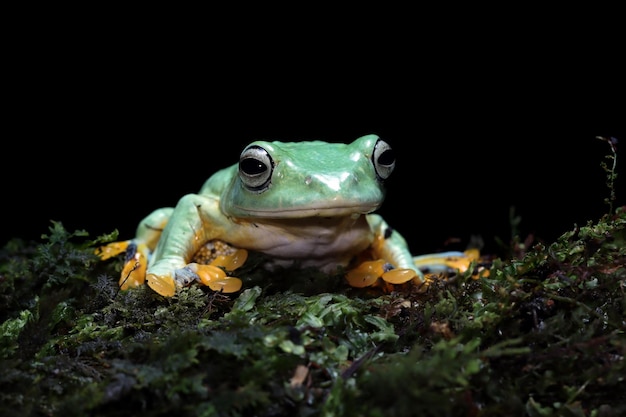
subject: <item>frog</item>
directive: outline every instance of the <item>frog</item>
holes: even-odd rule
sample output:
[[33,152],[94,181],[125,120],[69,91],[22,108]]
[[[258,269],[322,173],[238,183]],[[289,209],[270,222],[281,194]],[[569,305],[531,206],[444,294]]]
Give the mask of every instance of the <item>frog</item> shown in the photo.
[[[133,238],[110,243],[98,248],[97,253],[105,260],[125,252],[125,262],[118,282],[123,290],[146,284],[163,297],[170,297],[195,282],[223,292],[238,292],[242,286],[241,280],[231,274],[246,261],[248,250],[260,253],[270,259],[267,268],[285,267],[314,268],[329,274],[344,271],[347,282],[354,287],[366,287],[382,280],[392,284],[414,283],[418,285],[425,282],[425,271],[454,268],[467,269],[474,258],[465,252],[455,251],[413,256],[404,236],[389,225],[378,212],[386,197],[386,184],[396,167],[396,156],[389,143],[376,134],[365,134],[348,143],[339,143],[320,140],[286,141],[255,140],[248,144],[240,154],[238,162],[216,171],[204,183],[198,192],[183,195],[174,207],[158,208],[140,221]],[[217,257],[213,263],[203,264],[194,261],[194,255],[210,242],[223,242],[235,251]]]

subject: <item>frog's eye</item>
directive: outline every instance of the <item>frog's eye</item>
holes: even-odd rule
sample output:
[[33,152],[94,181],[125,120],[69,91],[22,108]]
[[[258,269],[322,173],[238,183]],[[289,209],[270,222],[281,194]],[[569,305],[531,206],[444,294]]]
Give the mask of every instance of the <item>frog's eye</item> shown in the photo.
[[252,145],[244,150],[240,156],[239,167],[239,175],[245,187],[252,191],[261,192],[269,187],[274,166],[274,163],[269,153],[263,148],[256,145]]
[[376,142],[372,156],[372,162],[379,179],[384,180],[390,176],[395,167],[395,155],[391,147],[385,142],[380,139]]

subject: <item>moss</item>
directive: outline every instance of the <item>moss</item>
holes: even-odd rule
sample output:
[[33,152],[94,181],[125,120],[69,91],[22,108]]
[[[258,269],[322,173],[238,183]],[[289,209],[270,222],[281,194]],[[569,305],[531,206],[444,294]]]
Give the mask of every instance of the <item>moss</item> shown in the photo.
[[403,285],[390,292],[354,289],[345,285],[339,276],[325,277],[314,271],[279,271],[269,274],[258,269],[253,256],[241,271],[245,290],[229,296],[191,285],[172,298],[162,298],[147,287],[118,291],[119,262],[100,262],[93,254],[94,246],[117,239],[116,232],[90,240],[86,231],[67,232],[60,222],[53,222],[48,233],[36,245],[13,240],[0,251],[0,315],[0,362],[0,413],[4,415],[188,415],[329,416],[352,415],[384,416],[443,415],[614,416],[626,414],[626,338],[624,334],[626,311],[626,207],[612,207],[601,219],[570,230],[548,245],[513,239],[510,256],[494,258],[487,276],[476,280],[471,270],[448,281],[434,281],[426,291]]

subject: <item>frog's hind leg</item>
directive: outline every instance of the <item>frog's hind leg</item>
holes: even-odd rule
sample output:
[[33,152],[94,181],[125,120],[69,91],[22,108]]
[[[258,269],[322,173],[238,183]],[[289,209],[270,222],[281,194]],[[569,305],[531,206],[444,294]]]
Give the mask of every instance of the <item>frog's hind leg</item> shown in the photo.
[[173,212],[173,208],[161,208],[153,212],[141,221],[137,229],[135,238],[129,240],[113,242],[101,247],[96,250],[96,254],[103,260],[105,260],[125,252],[125,259],[119,281],[119,286],[123,290],[141,285],[145,282],[146,276],[147,265],[160,237],[163,230]]
[[414,256],[413,259],[414,264],[426,275],[437,274],[445,277],[459,273],[463,273],[471,267],[472,263],[476,261],[480,258],[480,252],[476,249],[471,249],[463,252],[459,251],[452,251]]
[[120,288],[124,290],[141,285],[145,280],[145,273],[147,266],[147,262],[149,258],[149,252],[147,246],[142,243],[138,244],[135,239],[130,240],[113,242],[101,247],[97,248],[95,252],[102,260],[106,260],[125,252],[125,258],[123,267],[120,275],[119,284]]

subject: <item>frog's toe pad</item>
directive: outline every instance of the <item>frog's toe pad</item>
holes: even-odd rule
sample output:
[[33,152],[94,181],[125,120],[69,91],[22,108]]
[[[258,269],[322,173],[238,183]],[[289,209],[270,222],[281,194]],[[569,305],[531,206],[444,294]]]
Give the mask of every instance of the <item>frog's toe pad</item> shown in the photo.
[[[186,271],[185,273],[192,277],[196,277],[201,283],[207,286],[212,290],[227,293],[231,293],[239,291],[242,286],[242,282],[239,278],[227,276],[225,271],[221,268],[212,264],[207,265],[192,263],[186,266],[182,271]],[[177,275],[177,282],[180,282],[178,274]]]
[[385,272],[386,268],[385,267],[386,264],[384,260],[380,259],[379,260],[365,261],[355,268],[348,271],[345,276],[345,277],[351,287],[362,288],[374,285]]
[[227,276],[220,279],[213,280],[208,283],[209,288],[210,288],[214,291],[225,293],[233,293],[238,291],[242,288],[243,284],[242,280],[235,277]]
[[412,280],[419,282],[421,278],[415,270],[406,268],[400,268],[396,269],[392,269],[383,273],[381,278],[386,282],[393,284],[402,284]]
[[226,293],[233,293],[238,291],[242,288],[243,282],[239,278],[227,276],[224,270],[214,265],[208,265],[195,263],[191,263],[184,267],[175,271],[175,285],[181,287],[187,286],[196,281],[210,288],[211,290]]
[[417,284],[422,283],[422,275],[420,271],[407,268],[395,268],[389,263],[382,259],[365,261],[356,267],[350,270],[346,273],[345,278],[352,287],[362,288],[376,285],[380,283],[380,279],[386,283],[399,285],[412,281]]
[[173,297],[176,291],[176,286],[175,282],[173,278],[169,276],[160,276],[153,274],[149,274],[145,277],[150,288],[159,294],[166,297]]

